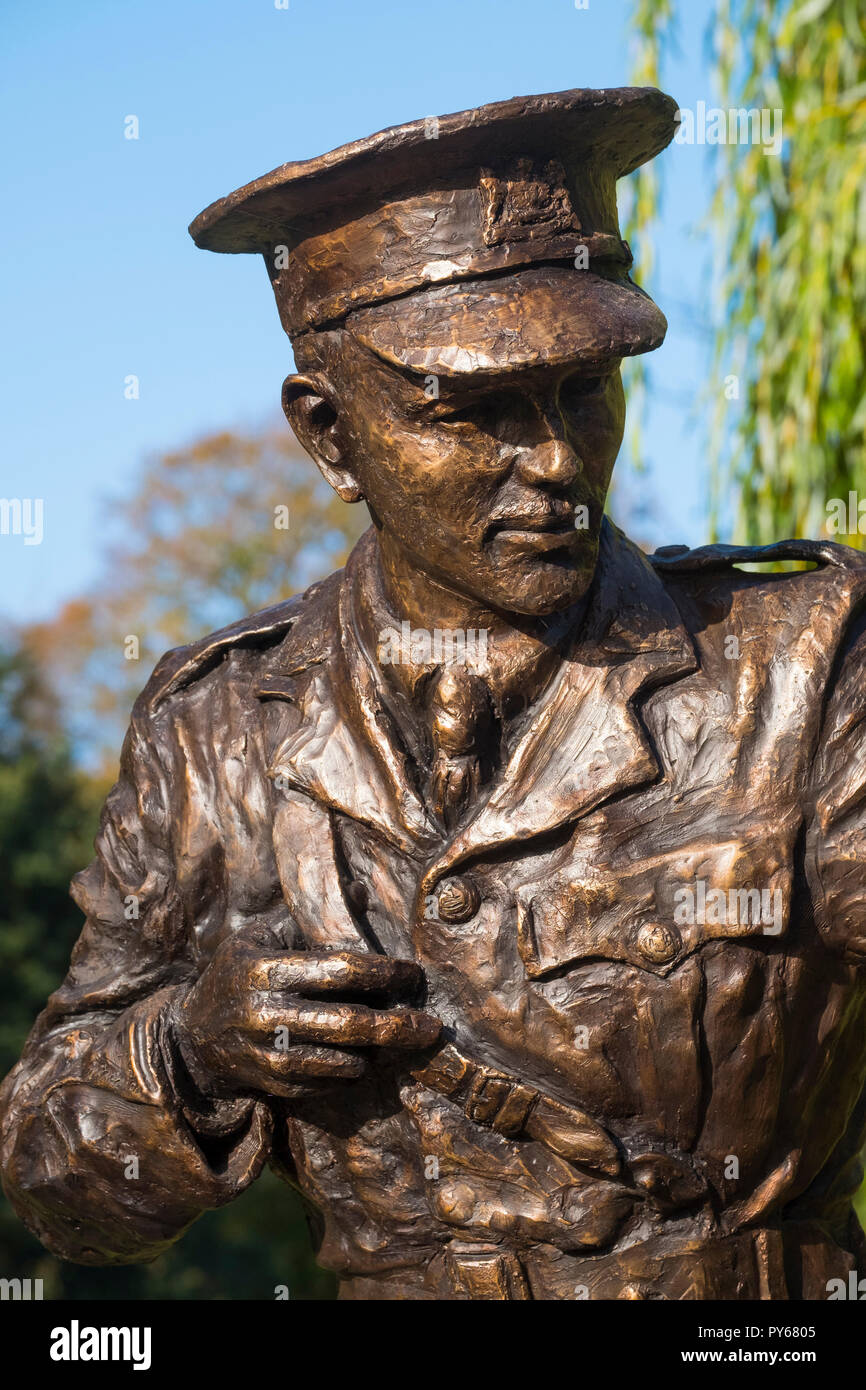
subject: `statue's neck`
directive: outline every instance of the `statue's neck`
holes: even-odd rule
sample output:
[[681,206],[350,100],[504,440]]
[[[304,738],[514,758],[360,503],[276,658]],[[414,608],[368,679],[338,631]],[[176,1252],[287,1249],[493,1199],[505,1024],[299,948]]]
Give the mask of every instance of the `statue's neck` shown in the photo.
[[501,717],[507,720],[533,702],[558,665],[562,641],[580,616],[574,611],[537,619],[502,613],[418,570],[378,538],[372,553],[374,573],[360,598],[359,613],[368,650],[376,653],[386,630],[415,633],[429,634],[430,652],[425,651],[428,638],[401,643],[400,660],[389,664],[384,673],[413,704],[422,680],[444,664],[441,653],[449,650],[450,634],[464,634],[460,664],[483,680]]

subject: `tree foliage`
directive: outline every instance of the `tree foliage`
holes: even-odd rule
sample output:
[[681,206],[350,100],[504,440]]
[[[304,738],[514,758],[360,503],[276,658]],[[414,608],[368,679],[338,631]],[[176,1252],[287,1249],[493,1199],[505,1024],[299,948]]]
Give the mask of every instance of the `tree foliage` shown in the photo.
[[[660,213],[660,188],[658,166],[651,161],[640,166],[624,184],[623,219],[624,237],[632,245],[636,258],[634,274],[638,283],[645,286],[650,282],[656,264],[652,235]],[[636,86],[661,86],[660,67],[663,48],[673,38],[675,0],[633,0],[632,33],[633,64],[631,78]],[[643,471],[642,428],[646,408],[647,366],[643,357],[637,357],[623,362],[623,377],[628,395],[627,440],[631,465],[639,473]],[[614,488],[620,487],[615,476]]]
[[81,916],[68,897],[68,881],[92,856],[91,843],[96,828],[97,800],[86,778],[76,771],[59,725],[58,709],[24,653],[8,646],[0,650],[0,1075],[10,1069],[37,1012],[65,973],[71,946],[81,927]]
[[247,436],[222,432],[148,461],[133,495],[112,509],[107,519],[107,554],[101,574],[90,592],[66,604],[54,620],[28,628],[21,637],[54,691],[66,693],[71,719],[70,730],[80,754],[110,782],[131,705],[157,660],[167,649],[190,641],[302,589],[343,562],[348,549],[369,522],[365,506],[347,506],[331,491],[307,456],[299,451],[284,426]]
[[[827,503],[863,486],[866,475],[866,59],[866,17],[861,0],[718,0],[710,27],[719,100],[723,108],[781,110],[784,136],[780,157],[768,156],[760,143],[726,145],[710,213],[718,235],[722,267],[713,381],[731,374],[739,380],[739,409],[731,414],[728,400],[719,404],[712,433],[712,518],[715,532],[730,514],[739,537],[754,543],[827,532]],[[635,80],[647,80],[669,38],[677,11],[674,0],[634,0],[633,18],[640,41]],[[636,209],[637,224],[645,229],[655,209],[646,199]],[[857,546],[865,542],[857,529],[837,537]]]
[[[726,170],[712,209],[723,230],[726,268],[723,283],[726,322],[718,337],[717,358],[722,371],[733,370],[743,383],[744,405],[735,425],[716,451],[716,476],[722,505],[726,487],[739,492],[738,529],[748,540],[766,544],[782,534],[816,535],[826,531],[828,499],[845,498],[866,480],[866,31],[866,14],[859,0],[811,0],[769,5],[758,0],[726,0],[717,25],[717,49],[724,104],[782,110],[786,136],[781,159],[766,157],[759,145],[729,146]],[[837,538],[862,545],[865,538],[855,530]]]

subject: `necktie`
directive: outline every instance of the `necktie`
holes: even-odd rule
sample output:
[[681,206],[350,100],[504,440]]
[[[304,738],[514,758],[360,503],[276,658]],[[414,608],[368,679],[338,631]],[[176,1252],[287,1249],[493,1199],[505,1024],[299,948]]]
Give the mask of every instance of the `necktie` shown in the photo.
[[489,725],[489,699],[484,681],[463,667],[447,666],[440,672],[434,686],[430,704],[434,756],[431,772],[431,799],[434,811],[448,830],[453,829],[476,796],[481,782],[481,756],[484,751],[483,740]]

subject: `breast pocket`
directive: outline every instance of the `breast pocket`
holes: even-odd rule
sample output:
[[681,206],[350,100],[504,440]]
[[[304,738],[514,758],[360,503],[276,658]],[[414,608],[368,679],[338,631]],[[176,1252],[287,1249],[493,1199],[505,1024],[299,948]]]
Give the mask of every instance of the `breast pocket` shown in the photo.
[[571,858],[544,879],[521,885],[516,892],[516,928],[519,949],[528,977],[540,980],[573,964],[595,958],[623,961],[658,974],[667,974],[700,945],[718,938],[782,938],[789,929],[793,875],[793,855],[797,825],[781,823],[716,843],[701,839],[661,852],[618,854],[607,861],[597,841],[593,855],[582,854],[577,840]]

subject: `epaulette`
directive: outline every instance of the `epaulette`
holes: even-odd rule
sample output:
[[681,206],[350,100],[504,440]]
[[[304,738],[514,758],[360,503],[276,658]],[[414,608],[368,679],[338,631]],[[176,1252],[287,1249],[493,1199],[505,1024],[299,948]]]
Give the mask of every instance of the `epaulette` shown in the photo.
[[152,715],[165,699],[214,667],[227,651],[237,647],[258,646],[272,639],[278,640],[291,629],[305,607],[326,581],[319,581],[300,594],[241,619],[191,644],[170,650],[160,659],[136,703]]
[[712,544],[693,549],[683,545],[662,546],[647,558],[658,569],[666,571],[702,571],[723,570],[742,563],[764,563],[780,561],[803,561],[849,569],[861,569],[866,567],[866,554],[835,542],[803,539],[789,539],[762,546],[737,546],[726,544]]

